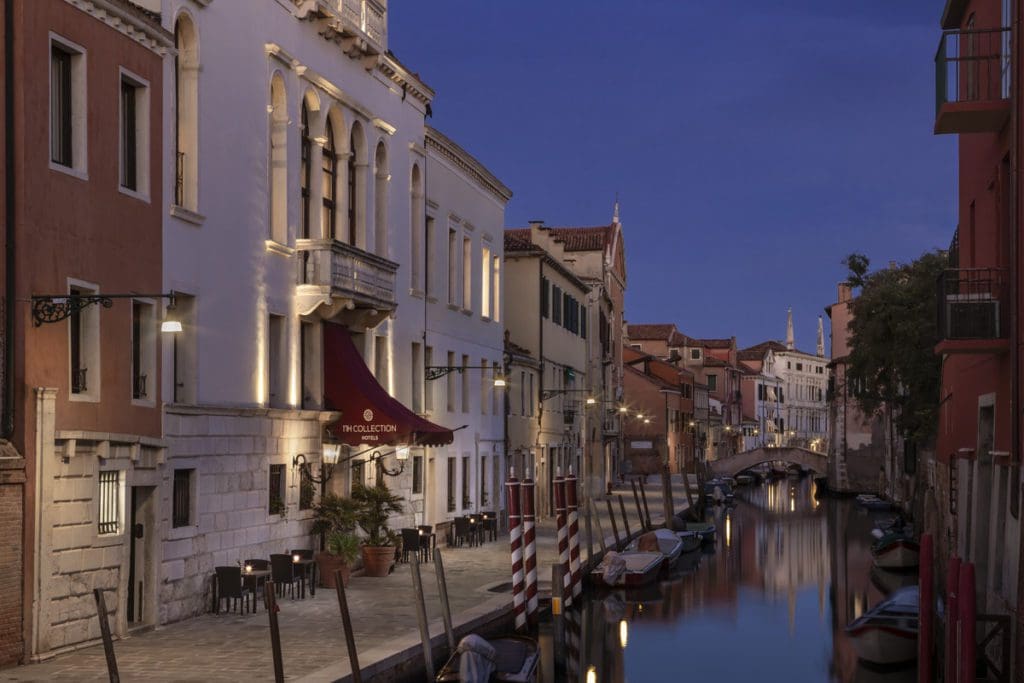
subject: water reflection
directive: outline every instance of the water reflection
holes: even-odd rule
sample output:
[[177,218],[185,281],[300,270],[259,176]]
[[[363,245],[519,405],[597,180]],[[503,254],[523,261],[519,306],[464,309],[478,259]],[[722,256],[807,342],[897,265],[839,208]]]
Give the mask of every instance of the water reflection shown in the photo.
[[710,514],[719,531],[715,547],[684,556],[671,575],[659,583],[637,590],[619,591],[591,600],[567,618],[566,637],[557,669],[549,632],[541,636],[546,649],[544,681],[563,680],[613,683],[678,680],[741,680],[856,683],[900,683],[914,681],[913,670],[877,672],[859,664],[843,627],[881,599],[891,583],[907,580],[872,570],[870,546],[873,518],[848,501],[816,500],[810,479],[786,479],[738,490],[734,508],[717,508]]

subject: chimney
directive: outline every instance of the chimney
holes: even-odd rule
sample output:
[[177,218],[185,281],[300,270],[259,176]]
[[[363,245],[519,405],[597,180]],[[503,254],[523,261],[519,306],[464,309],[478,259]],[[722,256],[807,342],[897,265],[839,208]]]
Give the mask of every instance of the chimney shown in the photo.
[[795,345],[792,310],[790,307],[787,316],[786,341],[786,346],[788,350],[794,350]]
[[818,321],[816,355],[820,358],[824,358],[824,339],[823,318],[819,314]]
[[838,284],[838,303],[846,303],[851,301],[852,297],[851,293],[853,288],[846,282],[842,282]]

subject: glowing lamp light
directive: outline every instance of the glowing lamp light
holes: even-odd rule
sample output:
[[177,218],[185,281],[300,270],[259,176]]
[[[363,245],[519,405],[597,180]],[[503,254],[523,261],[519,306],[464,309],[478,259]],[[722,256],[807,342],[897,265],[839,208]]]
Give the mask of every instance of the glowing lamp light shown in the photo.
[[161,324],[161,333],[181,333],[183,329],[180,321],[172,320],[164,320]]
[[335,465],[338,461],[340,453],[341,445],[337,443],[323,443],[322,448],[322,455],[323,463],[329,465]]
[[405,446],[396,448],[396,459],[400,461],[405,461],[409,459],[409,447]]
[[301,560],[300,555],[296,554],[295,553],[292,557],[292,558],[293,563],[297,563]]
[[503,376],[498,376],[494,378],[493,386],[495,387],[502,388],[507,386],[507,382]]
[[246,564],[244,568],[244,569],[246,573],[250,573],[254,570],[251,564]]
[[586,683],[597,683],[597,676],[596,669],[593,665],[587,668],[586,677]]
[[595,398],[591,397],[587,397],[586,401],[586,405],[595,405],[597,402]]
[[620,645],[622,649],[626,649],[628,642],[628,624],[626,620],[620,620],[619,625],[619,635]]
[[619,412],[623,414],[628,413],[628,409],[626,406],[622,406],[619,408]]
[[645,418],[644,420],[644,424],[650,424],[651,420],[649,418]]

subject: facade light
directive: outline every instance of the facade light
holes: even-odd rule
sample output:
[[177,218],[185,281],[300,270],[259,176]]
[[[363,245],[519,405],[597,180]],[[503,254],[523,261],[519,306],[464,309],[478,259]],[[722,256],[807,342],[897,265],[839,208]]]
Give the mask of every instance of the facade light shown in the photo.
[[163,333],[181,333],[183,329],[180,321],[174,320],[162,320],[160,331]]

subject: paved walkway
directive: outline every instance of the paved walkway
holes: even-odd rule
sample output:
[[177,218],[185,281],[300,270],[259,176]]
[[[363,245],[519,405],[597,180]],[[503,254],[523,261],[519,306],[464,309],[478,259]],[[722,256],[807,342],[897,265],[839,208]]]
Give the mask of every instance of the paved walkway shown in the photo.
[[[253,614],[208,614],[114,642],[121,681],[241,681],[274,680],[267,614],[261,610]],[[384,660],[419,644],[410,566],[400,563],[389,577],[382,578],[352,577],[347,593],[361,667]],[[350,671],[335,592],[321,589],[315,596],[301,600],[281,599],[279,617],[285,675],[292,680],[331,681],[348,675]],[[510,581],[510,564],[507,535],[499,535],[499,540],[476,548],[444,549],[443,554],[450,601],[456,624],[510,608],[511,597],[507,587],[501,593],[487,590]],[[0,671],[0,681],[107,680],[103,647],[92,646],[39,663]],[[538,526],[538,564],[542,589],[550,580],[550,566],[556,560],[554,523],[547,521]],[[442,633],[436,576],[431,563],[421,566],[432,635]],[[662,518],[662,500],[653,476],[647,488],[649,509],[655,523]],[[635,533],[640,526],[630,488],[616,489],[624,496],[630,529]],[[611,543],[611,529],[604,501],[595,501],[604,533]],[[673,497],[677,510],[686,506],[681,483],[674,480]]]

